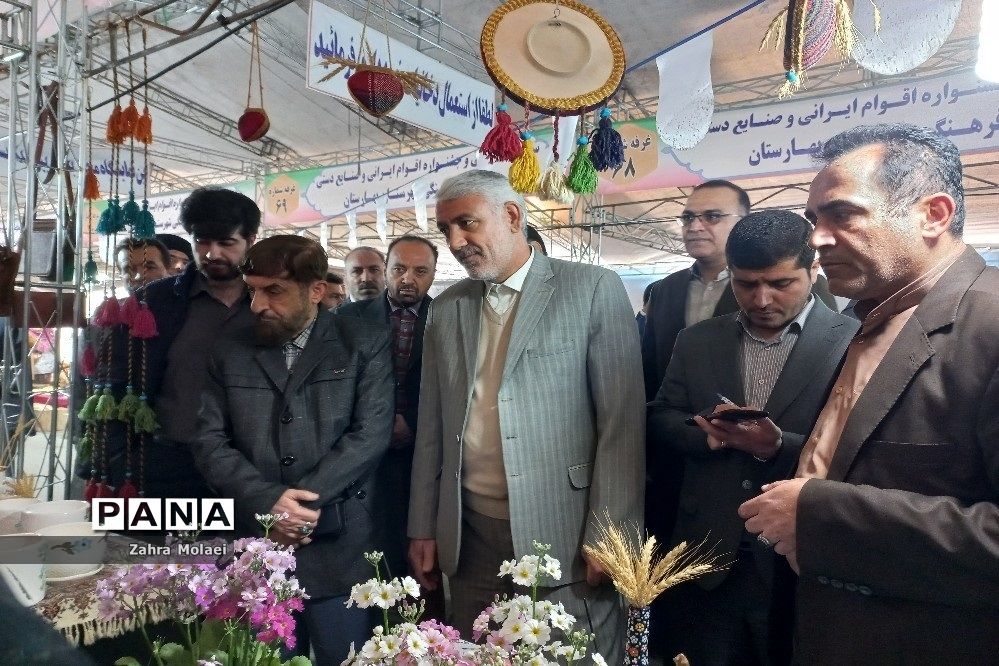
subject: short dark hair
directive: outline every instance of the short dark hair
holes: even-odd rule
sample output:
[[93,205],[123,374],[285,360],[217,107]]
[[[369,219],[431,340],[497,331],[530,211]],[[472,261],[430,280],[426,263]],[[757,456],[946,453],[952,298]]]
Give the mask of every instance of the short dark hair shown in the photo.
[[352,255],[364,251],[369,251],[374,253],[378,255],[381,259],[383,263],[386,263],[386,256],[381,251],[376,248],[369,246],[358,246],[347,253],[344,258],[345,263]]
[[171,264],[169,252],[166,246],[160,241],[153,238],[138,238],[128,237],[119,242],[116,247],[114,256],[116,261],[121,252],[126,251],[130,251],[135,249],[150,248],[158,251],[161,257],[164,267],[169,267]]
[[341,275],[337,273],[329,270],[326,274],[325,281],[332,284],[339,284],[341,285],[345,284],[344,279]]
[[818,156],[819,161],[827,165],[846,153],[871,145],[882,145],[885,149],[884,156],[876,172],[876,177],[887,198],[885,203],[889,207],[910,206],[924,196],[937,192],[946,192],[955,200],[956,206],[950,228],[951,234],[962,237],[965,218],[965,201],[963,183],[963,172],[959,151],[952,141],[930,129],[913,125],[899,123],[893,124],[883,123],[853,127],[836,135],[824,143]]
[[195,238],[221,239],[231,236],[236,230],[245,240],[257,234],[261,220],[261,213],[255,202],[241,193],[214,186],[196,188],[181,204],[179,219],[184,229]]
[[643,305],[649,302],[653,288],[657,282],[653,282],[648,284],[645,288],[643,292]]
[[702,189],[713,188],[723,188],[731,190],[737,195],[737,199],[743,215],[748,214],[751,208],[751,203],[748,193],[742,188],[728,180],[720,179],[712,179],[698,185],[693,188],[694,192]]
[[156,234],[155,238],[166,246],[168,250],[182,252],[187,256],[189,261],[194,261],[194,256],[192,247],[190,242],[177,235],[164,233],[162,234]]
[[428,239],[417,235],[404,235],[395,239],[388,245],[387,256],[391,255],[393,250],[396,245],[402,242],[417,242],[425,244],[431,251],[433,255],[435,266],[438,260],[439,251],[435,244]]
[[543,254],[548,255],[547,246],[539,231],[532,225],[528,224],[526,227],[526,235],[528,242],[533,241],[540,244]]
[[815,251],[808,243],[813,227],[804,217],[787,210],[774,209],[753,212],[743,217],[732,229],[726,245],[726,256],[729,267],[747,270],[760,270],[768,268],[788,259],[796,259],[796,267],[808,269],[814,263]]
[[275,235],[259,241],[249,248],[244,259],[239,263],[238,270],[245,276],[259,276],[289,279],[301,284],[308,284],[318,281],[324,281],[328,270],[327,255],[320,244],[314,240],[294,235]]

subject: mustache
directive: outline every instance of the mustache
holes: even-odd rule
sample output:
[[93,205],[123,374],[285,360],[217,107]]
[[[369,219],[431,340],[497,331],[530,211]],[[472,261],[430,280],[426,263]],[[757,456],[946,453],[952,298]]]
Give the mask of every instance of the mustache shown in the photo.
[[477,248],[471,246],[467,246],[454,253],[455,258],[460,262],[465,260],[472,256],[477,255],[481,255],[481,251]]

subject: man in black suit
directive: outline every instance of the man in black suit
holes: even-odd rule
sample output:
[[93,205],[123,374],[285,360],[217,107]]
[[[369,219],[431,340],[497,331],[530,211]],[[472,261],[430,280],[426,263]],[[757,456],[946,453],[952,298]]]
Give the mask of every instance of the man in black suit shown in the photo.
[[[678,589],[666,598],[667,655],[683,652],[695,663],[709,666],[782,663],[790,655],[790,625],[769,630],[774,551],[747,535],[737,510],[741,503],[759,493],[762,484],[792,476],[805,437],[822,405],[843,354],[859,323],[833,312],[811,293],[818,271],[814,250],[807,245],[812,226],[803,217],[785,210],[752,212],[732,227],[725,252],[739,312],[698,323],[680,332],[660,390],[648,410],[647,440],[650,446],[665,448],[685,461],[678,516],[670,543],[707,543],[725,562],[733,562],[730,568]],[[733,422],[703,417],[710,413],[731,410],[738,405],[765,409],[771,417]],[[696,427],[684,422],[695,414]],[[770,641],[778,648],[771,656]]]
[[318,305],[325,292],[326,253],[319,244],[302,236],[272,236],[251,247],[239,268],[248,288],[256,324],[234,332],[214,347],[209,364],[193,452],[199,470],[219,496],[233,498],[238,530],[260,533],[254,514],[287,513],[289,518],[278,523],[269,535],[279,543],[296,545],[297,576],[309,595],[299,627],[307,633],[298,647],[306,654],[310,643],[319,664],[337,664],[347,656],[350,644],[361,645],[369,634],[368,611],[344,606],[352,585],[369,577],[372,571],[362,554],[377,547],[372,505],[376,484],[383,482],[373,474],[389,443],[393,413],[390,343],[381,326],[333,315]]
[[379,526],[384,532],[381,540],[386,562],[393,575],[402,575],[406,572],[407,532],[410,480],[418,415],[422,361],[423,339],[429,305],[433,299],[427,294],[434,281],[438,250],[433,243],[419,236],[403,236],[392,241],[388,249],[386,290],[377,298],[343,304],[336,314],[371,320],[385,326],[389,334],[393,356],[395,380],[395,415],[391,446],[380,466],[377,477],[382,481],[376,505]]

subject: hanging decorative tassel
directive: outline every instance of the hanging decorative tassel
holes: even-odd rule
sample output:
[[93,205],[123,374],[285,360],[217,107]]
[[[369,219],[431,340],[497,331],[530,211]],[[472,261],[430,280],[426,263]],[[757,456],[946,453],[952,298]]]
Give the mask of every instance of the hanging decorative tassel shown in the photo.
[[84,197],[86,200],[91,201],[99,200],[101,197],[99,183],[97,176],[91,164],[88,164],[85,176]]
[[124,140],[136,138],[135,134],[140,116],[134,98],[132,98],[128,106],[122,112],[120,118],[120,130]]
[[110,386],[106,385],[97,403],[95,417],[96,421],[108,421],[114,419],[116,415],[117,405]]
[[597,171],[604,171],[617,169],[624,164],[624,142],[619,133],[614,128],[610,119],[611,111],[605,106],[600,112],[599,126],[592,136],[590,155],[593,166]]
[[559,202],[568,205],[572,204],[574,197],[574,193],[566,186],[566,179],[561,166],[555,158],[549,164],[541,178],[538,193],[544,199]]
[[93,254],[93,250],[88,250],[88,258],[84,266],[84,274],[85,278],[83,282],[93,284],[97,282],[98,267]]
[[78,417],[82,422],[92,423],[96,421],[96,411],[98,402],[100,397],[101,389],[101,385],[95,385],[94,391],[86,400],[78,413]]
[[145,145],[149,145],[153,143],[152,120],[148,107],[144,105],[143,113],[139,118],[136,125],[136,129],[134,135],[135,140]]
[[90,479],[88,479],[83,496],[85,501],[89,503],[90,502],[97,497],[97,491],[98,483],[96,480],[96,470],[92,470],[92,475]]
[[111,294],[97,309],[92,318],[92,324],[96,326],[105,327],[112,327],[122,323],[120,305],[117,299]]
[[124,143],[125,138],[121,133],[121,120],[122,110],[120,103],[116,103],[113,110],[107,121],[106,132],[106,139],[109,144],[114,145],[119,145]]
[[117,419],[126,423],[131,421],[140,404],[139,398],[134,392],[130,383],[126,388],[126,392],[119,403],[117,411]]
[[134,317],[130,326],[130,334],[134,337],[140,339],[149,339],[155,337],[158,333],[155,318],[145,302],[141,302],[139,308]]
[[155,413],[148,404],[147,396],[143,393],[139,398],[140,404],[135,413],[133,419],[133,424],[134,430],[138,433],[153,434],[160,428]]
[[106,476],[102,476],[100,481],[96,485],[94,498],[107,498],[114,497],[114,488],[108,484]]
[[117,197],[109,197],[107,208],[102,212],[97,225],[97,233],[106,236],[121,232],[125,229],[121,206]]
[[138,497],[139,493],[137,488],[131,480],[131,472],[126,473],[126,478],[122,486],[116,495],[120,498],[131,498]]
[[96,373],[97,362],[96,353],[92,345],[87,344],[82,355],[80,367],[81,369],[81,375],[86,378],[93,378]]
[[522,140],[515,128],[511,117],[507,112],[507,105],[502,102],[497,108],[495,125],[488,132],[480,147],[480,152],[487,157],[490,163],[494,163],[498,161],[513,161],[524,152]]
[[155,221],[151,212],[148,207],[148,200],[144,199],[141,210],[139,214],[139,220],[133,228],[133,237],[140,239],[149,239],[154,238],[156,234]]
[[138,204],[135,199],[135,195],[134,190],[130,190],[128,200],[121,208],[121,212],[123,225],[133,229],[140,222],[140,209]]
[[589,141],[587,136],[580,136],[577,140],[578,146],[574,154],[567,178],[567,185],[569,189],[578,194],[591,194],[596,190],[598,179],[597,173],[591,160],[587,148]]
[[135,318],[141,307],[138,298],[133,294],[126,299],[121,306],[119,319],[121,323],[130,327],[134,324]]
[[534,149],[534,141],[532,133],[525,131],[520,133],[523,141],[523,149],[521,155],[514,160],[509,169],[509,181],[514,190],[523,194],[531,194],[537,191],[541,174],[538,159]]
[[[87,432],[81,438],[79,442],[79,457],[85,460],[89,460],[92,454],[93,450],[94,439],[91,433]],[[90,483],[88,482],[87,486],[89,487]]]

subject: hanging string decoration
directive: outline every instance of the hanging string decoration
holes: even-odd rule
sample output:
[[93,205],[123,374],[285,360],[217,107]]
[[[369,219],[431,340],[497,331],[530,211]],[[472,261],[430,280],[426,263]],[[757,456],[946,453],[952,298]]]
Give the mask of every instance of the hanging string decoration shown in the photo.
[[509,182],[514,190],[523,194],[532,194],[538,191],[541,175],[540,166],[535,149],[534,134],[529,131],[530,109],[529,105],[524,105],[525,114],[523,129],[519,135],[522,142],[522,152],[511,164],[508,174]]
[[777,47],[783,46],[783,64],[785,71],[785,79],[777,91],[778,99],[786,99],[805,86],[806,71],[825,57],[834,45],[844,59],[849,58],[857,38],[848,0],[790,0],[788,7],[780,12],[771,23],[761,44],[761,51],[772,40]]
[[[409,94],[418,99],[422,90],[436,90],[436,83],[428,76],[415,71],[397,71],[392,66],[391,42],[386,28],[386,42],[387,64],[381,65],[366,39],[366,31],[370,14],[371,0],[366,5],[358,52],[363,55],[359,60],[326,55],[323,60],[324,68],[333,67],[332,71],[321,78],[320,83],[334,78],[347,68],[355,70],[347,79],[348,92],[363,110],[372,116],[379,117],[389,114],[401,101],[405,94]],[[387,16],[387,9],[383,0],[382,5],[383,16]]]
[[620,134],[614,128],[610,119],[611,113],[609,107],[604,107],[599,114],[600,118],[598,128],[594,131],[590,143],[590,159],[595,169],[601,172],[620,168],[624,163],[624,142]]
[[523,153],[523,143],[514,125],[506,103],[502,103],[497,107],[495,125],[489,130],[480,147],[480,152],[488,159],[490,164],[500,161],[511,162]]
[[589,138],[582,134],[577,140],[577,147],[570,166],[566,184],[569,189],[578,194],[592,194],[596,189],[598,181],[598,176],[588,150]]
[[[152,120],[148,107],[148,86],[143,88],[143,103],[144,109],[137,126],[135,140],[143,144],[143,197],[142,206],[137,223],[133,229],[133,234],[136,238],[143,239],[154,238],[156,233],[155,221],[148,205],[149,187],[149,160],[148,151],[149,145],[153,143]],[[148,67],[147,58],[143,54],[143,80],[148,80]],[[142,27],[142,44],[144,54],[147,49],[147,35],[145,27]]]
[[[237,128],[242,140],[249,143],[260,139],[265,136],[270,126],[268,114],[264,108],[261,57],[258,28],[255,20],[251,27],[250,60],[250,68],[246,107],[243,113],[237,121]],[[259,96],[259,106],[251,106],[251,96],[253,88],[254,64],[256,64],[256,68]]]
[[558,150],[560,117],[556,114],[553,124],[552,157],[541,178],[538,190],[538,194],[544,199],[570,205],[574,199],[574,194],[567,186],[565,177]]

